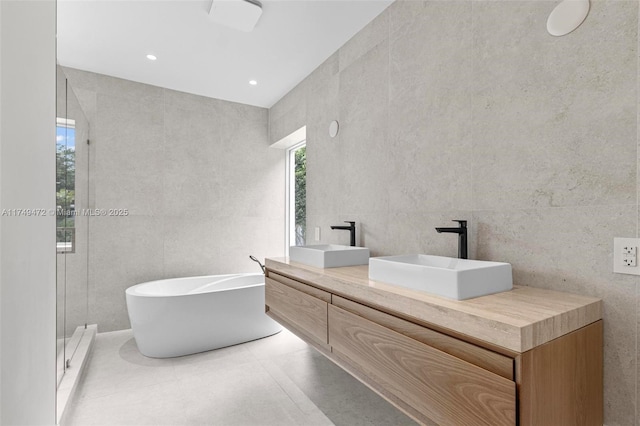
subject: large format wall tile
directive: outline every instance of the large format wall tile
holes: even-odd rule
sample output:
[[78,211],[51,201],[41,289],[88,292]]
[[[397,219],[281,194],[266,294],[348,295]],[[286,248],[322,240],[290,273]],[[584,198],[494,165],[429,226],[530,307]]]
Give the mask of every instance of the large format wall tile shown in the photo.
[[[340,69],[340,61],[339,57],[340,53],[338,50],[328,58],[319,66],[302,82],[307,94],[307,101],[309,101],[311,97],[315,97],[314,92],[320,87],[327,83],[337,75]],[[299,91],[298,86],[294,90]],[[277,141],[271,141],[272,144]],[[268,112],[271,113],[271,108]],[[274,107],[280,103],[278,102]]]
[[132,214],[159,215],[162,208],[162,183],[164,163],[163,159],[164,137],[164,116],[162,104],[149,104],[129,98],[98,94],[97,119],[92,125],[95,136],[92,141],[95,155],[95,168],[89,172],[94,177],[95,193],[95,206],[102,209],[125,208]]
[[164,216],[163,221],[163,251],[164,265],[163,276],[167,278],[206,275],[211,275],[216,273],[218,269],[218,260],[223,243],[221,227],[215,217],[186,217],[180,215],[176,216]]
[[[423,0],[397,0],[389,6],[385,12],[389,16],[388,20],[389,24],[388,33],[390,39],[397,37],[399,33],[402,34],[405,30],[410,28],[415,20],[420,20],[429,19],[425,12],[425,9],[430,2]],[[439,27],[443,26],[444,22],[442,22],[437,26]],[[449,25],[452,23],[448,22],[446,23]]]
[[[477,48],[472,52],[474,59],[473,135],[474,209],[521,208],[540,206],[571,206],[628,203],[635,200],[636,141],[637,20],[619,19],[629,13],[637,15],[637,3],[623,2],[595,2],[587,21],[572,37],[557,39],[549,36],[543,29],[548,10],[546,2],[479,2],[474,4],[473,29]],[[617,28],[623,36],[602,38],[603,28]]]
[[[386,166],[393,171],[389,185],[389,198],[392,209],[401,211],[469,209],[471,205],[472,175],[471,81],[472,77],[471,61],[468,53],[472,47],[471,26],[471,4],[467,2],[430,2],[423,7],[424,13],[415,18],[391,36],[390,54],[389,115],[388,141],[395,160]],[[438,22],[453,22],[444,28]]]
[[387,144],[388,94],[389,68],[388,63],[388,42],[380,44],[354,62],[340,74],[340,94],[339,103],[340,125],[340,155],[336,156],[336,160],[341,162],[343,179],[339,189],[343,195],[343,207],[346,214],[379,212],[388,210],[388,189],[386,185],[390,177],[388,162],[391,147]]
[[89,321],[98,325],[100,332],[130,328],[128,315],[126,310],[125,289],[136,284],[163,278],[163,269],[164,253],[162,229],[162,218],[145,216],[129,216],[127,217],[101,217],[91,218],[89,238],[90,243],[89,256]]
[[623,236],[636,226],[635,205],[619,205],[576,208],[545,208],[518,210],[474,211],[474,218],[478,236],[478,259],[500,259],[512,263],[514,270],[514,281],[518,284],[549,288],[597,296],[610,285],[627,281],[631,276],[612,273],[612,248],[614,236]]
[[339,79],[336,75],[326,83],[314,88],[313,95],[309,96],[307,109],[306,174],[306,202],[307,216],[311,216],[319,212],[326,214],[333,213],[337,214],[344,205],[343,197],[347,197],[342,183],[344,178],[344,166],[335,159],[344,155],[344,148],[341,142],[341,131],[336,137],[331,138],[328,131],[329,125],[333,120],[341,121],[339,114]]
[[102,175],[112,174],[116,175],[129,174],[154,174],[162,171],[162,156],[164,144],[164,112],[162,104],[149,104],[136,100],[108,95],[98,94],[98,118],[94,128],[97,140],[97,163],[95,172]]
[[176,216],[197,216],[205,214],[214,214],[220,209],[222,185],[220,178],[221,171],[219,142],[221,130],[217,120],[212,120],[212,112],[206,108],[199,110],[181,108],[171,104],[165,106],[165,121],[164,166],[162,171],[164,196],[164,214]]
[[108,211],[114,209],[126,209],[130,214],[145,215],[160,215],[162,211],[164,195],[163,188],[162,171],[157,174],[149,175],[137,175],[133,174],[113,175],[108,174],[102,175],[95,174],[94,178],[95,184],[95,208]]
[[381,13],[348,41],[338,50],[339,64],[339,70],[343,70],[349,67],[350,65],[379,44],[387,41],[388,35],[389,21],[388,14]]
[[271,124],[269,127],[269,139],[272,143],[276,142],[297,130],[305,124],[306,110],[306,85],[300,84],[293,90],[273,106],[269,112]]

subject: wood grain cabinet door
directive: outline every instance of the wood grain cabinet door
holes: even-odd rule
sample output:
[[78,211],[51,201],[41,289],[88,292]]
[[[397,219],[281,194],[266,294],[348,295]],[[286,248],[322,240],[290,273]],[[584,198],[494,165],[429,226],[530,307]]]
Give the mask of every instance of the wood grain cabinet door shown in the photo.
[[[265,281],[265,302],[268,315],[292,331],[296,332],[321,347],[328,348],[327,301],[309,294],[267,277]],[[330,294],[310,287],[313,291],[321,292],[320,296],[330,300]],[[298,287],[306,285],[298,283]]]
[[520,426],[554,425],[571,426],[602,426],[603,419],[603,321],[601,320],[539,346],[521,355],[517,361],[517,366],[520,396],[519,414]]
[[476,425],[499,426],[516,424],[516,386],[514,382],[420,342],[330,304],[329,309],[329,342],[333,354],[345,367],[362,380],[378,390],[389,400],[411,414],[417,419],[426,424],[436,423],[442,426],[472,426]]

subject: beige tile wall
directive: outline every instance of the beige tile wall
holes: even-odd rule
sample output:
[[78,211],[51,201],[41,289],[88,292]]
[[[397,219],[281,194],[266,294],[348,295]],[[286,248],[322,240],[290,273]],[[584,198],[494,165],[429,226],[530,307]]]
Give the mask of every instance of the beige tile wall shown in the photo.
[[69,68],[64,69],[91,123],[89,208],[128,208],[131,215],[124,217],[92,217],[88,219],[89,235],[89,323],[97,323],[101,332],[130,328],[125,301],[125,289],[134,284],[157,279],[185,276],[261,271],[248,257],[251,253],[259,258],[282,255],[284,251],[284,152],[268,148],[268,113],[266,109],[206,98]]
[[[447,225],[450,219],[470,220],[470,254],[473,258],[512,262],[516,283],[597,296],[605,301],[605,419],[607,426],[640,424],[636,411],[637,401],[638,277],[612,274],[612,243],[615,236],[635,237],[638,233],[638,1],[592,0],[590,14],[579,30],[557,39],[547,34],[545,22],[557,1],[397,1],[269,110],[271,143],[307,124],[308,236],[319,225],[323,242],[348,243],[348,233],[328,229],[344,220],[358,221],[359,241],[377,255],[419,252],[456,256],[456,237],[436,233],[433,227]],[[328,124],[336,118],[340,123],[340,133],[334,140],[328,137]]]

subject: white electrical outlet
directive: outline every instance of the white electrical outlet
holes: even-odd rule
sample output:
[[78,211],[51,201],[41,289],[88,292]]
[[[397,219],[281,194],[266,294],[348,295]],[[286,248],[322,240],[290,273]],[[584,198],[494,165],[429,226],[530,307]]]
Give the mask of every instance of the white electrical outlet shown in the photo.
[[632,245],[625,245],[622,251],[622,255],[623,265],[629,267],[635,267],[637,263],[637,247]]
[[622,273],[627,274],[640,275],[640,267],[638,267],[637,256],[638,247],[640,246],[640,239],[636,238],[614,238],[614,254],[613,258],[614,262],[613,269],[613,273]]
[[315,236],[315,241],[320,241],[320,227],[315,227],[315,233],[314,238]]
[[623,265],[629,267],[635,267],[637,262],[636,256],[634,255],[627,254],[623,254]]

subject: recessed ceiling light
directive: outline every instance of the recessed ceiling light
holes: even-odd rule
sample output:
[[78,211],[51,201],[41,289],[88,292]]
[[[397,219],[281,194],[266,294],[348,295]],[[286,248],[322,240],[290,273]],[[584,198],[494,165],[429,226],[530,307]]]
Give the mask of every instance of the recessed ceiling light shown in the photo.
[[147,56],[146,54],[146,58],[152,61],[154,61],[158,58],[156,56],[152,54],[148,54]]
[[255,80],[251,80],[250,79],[249,84],[254,86],[257,85],[257,81]]

